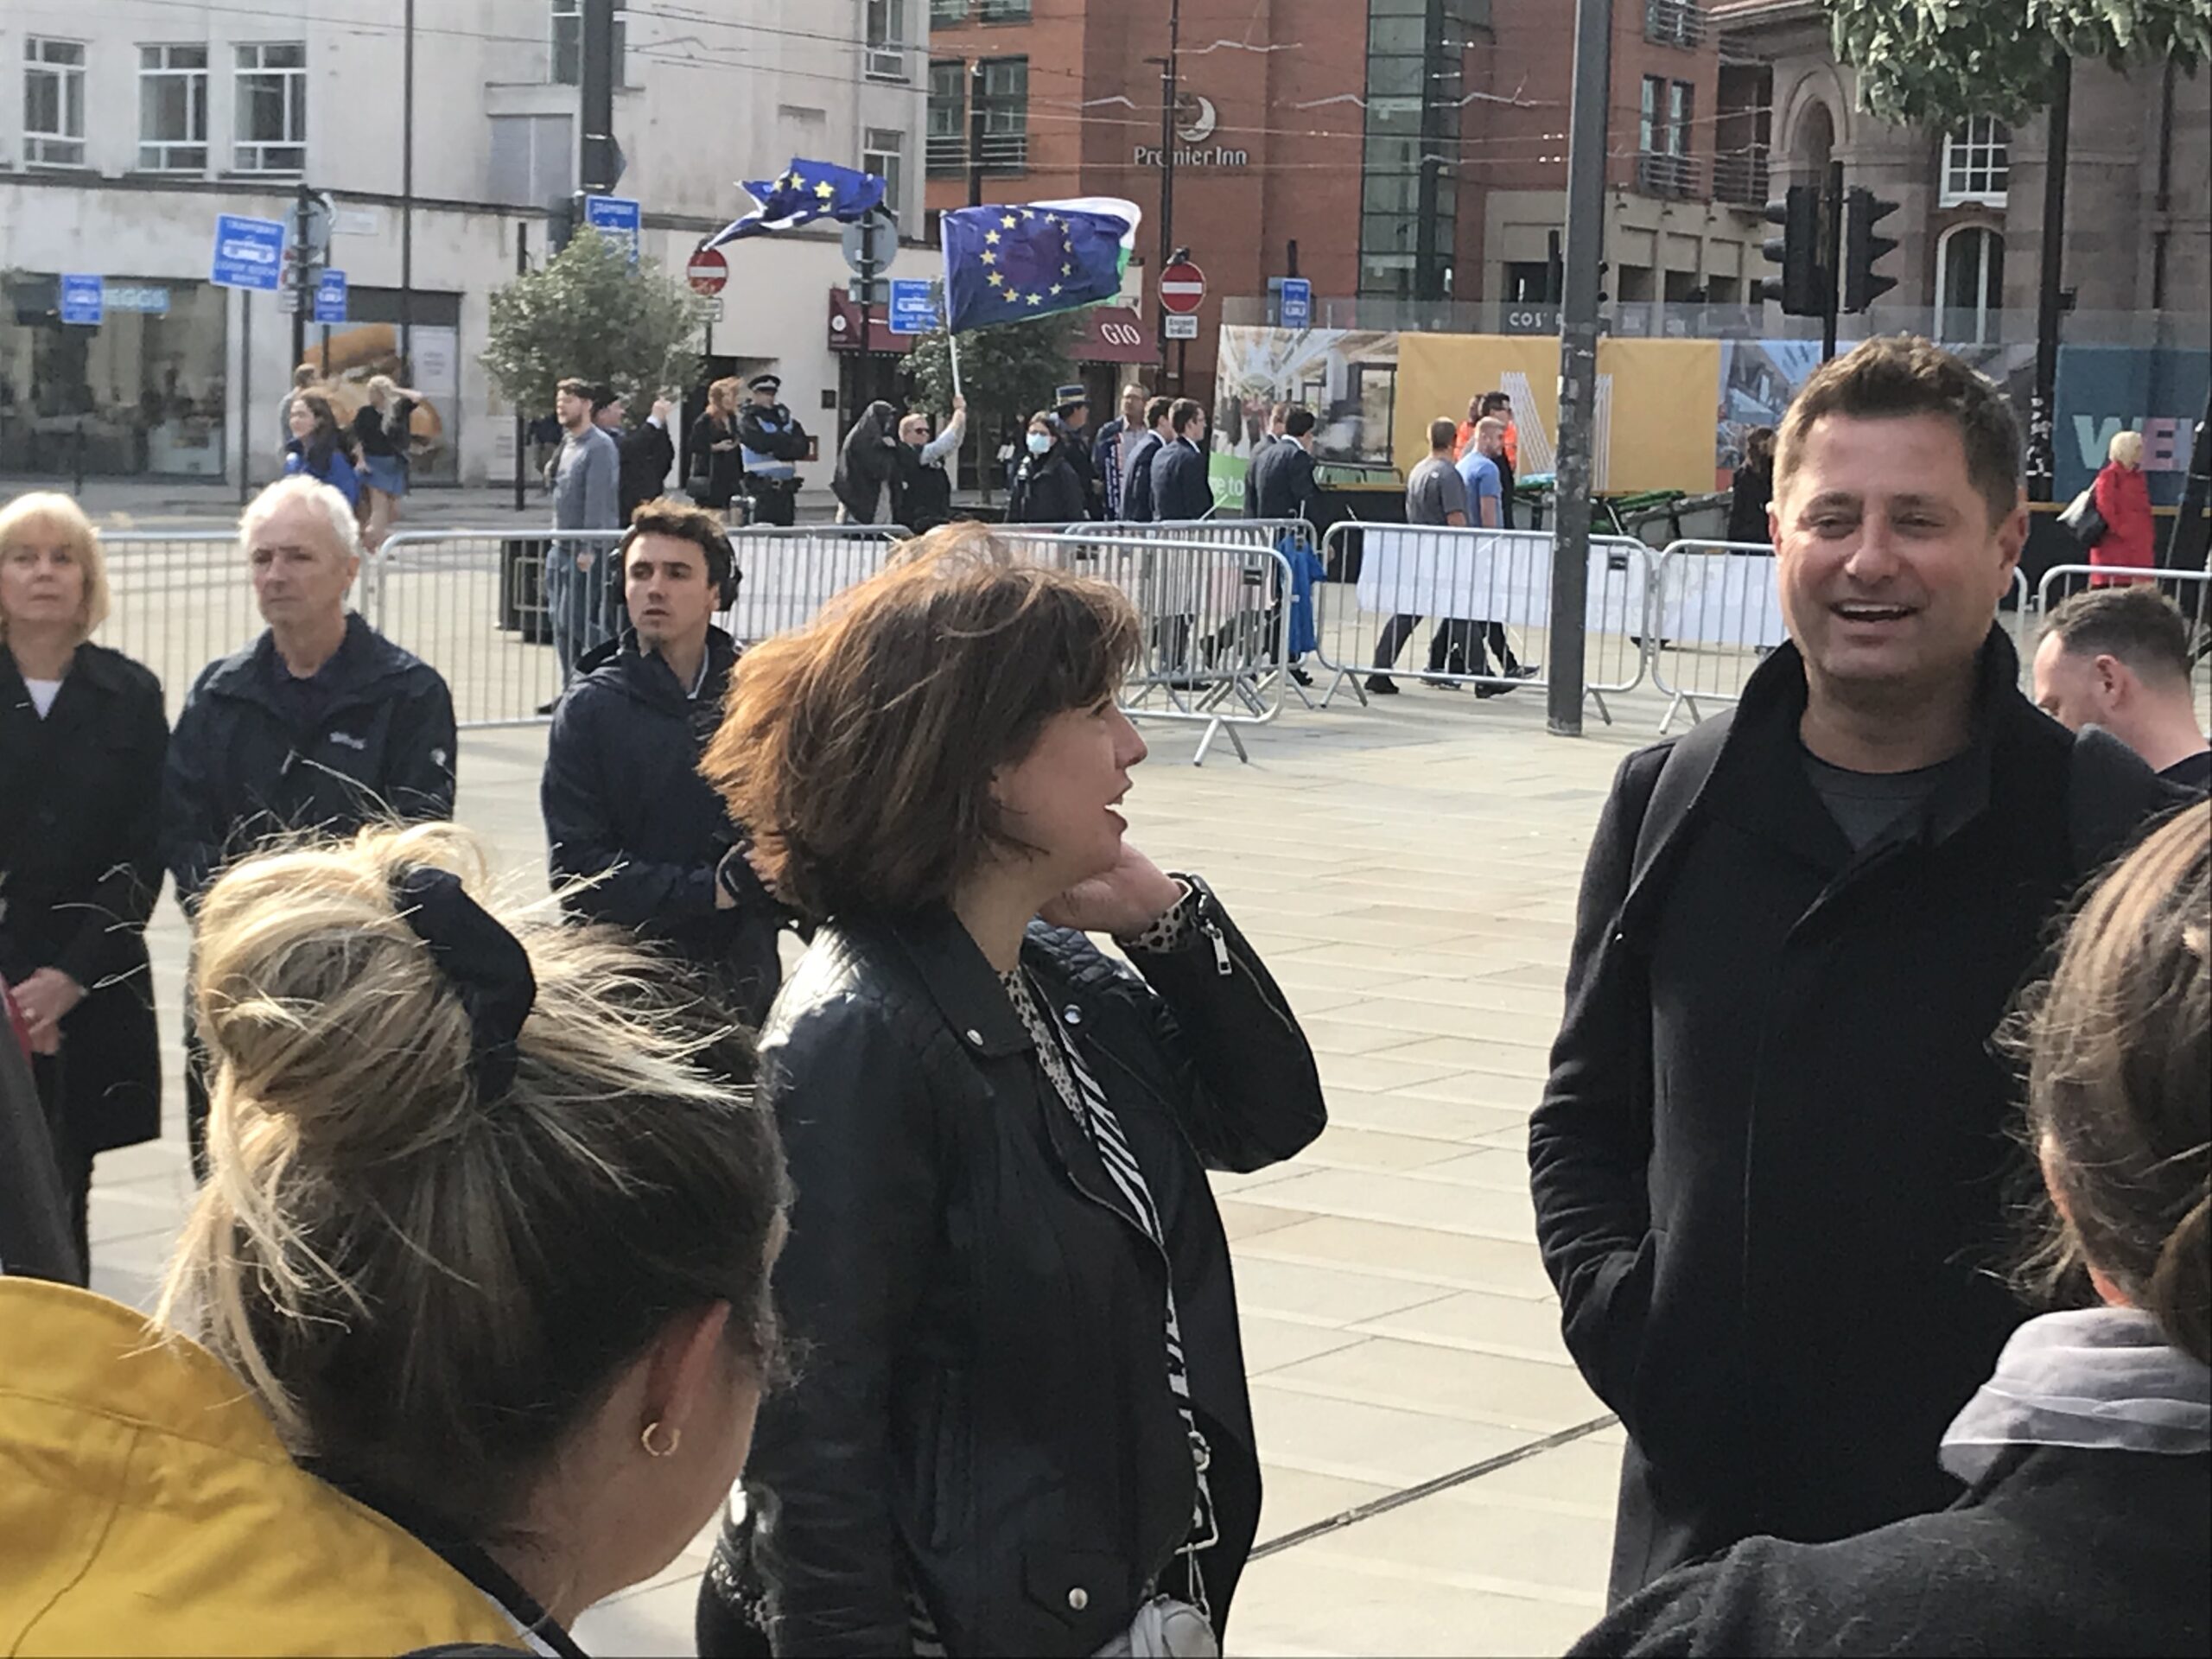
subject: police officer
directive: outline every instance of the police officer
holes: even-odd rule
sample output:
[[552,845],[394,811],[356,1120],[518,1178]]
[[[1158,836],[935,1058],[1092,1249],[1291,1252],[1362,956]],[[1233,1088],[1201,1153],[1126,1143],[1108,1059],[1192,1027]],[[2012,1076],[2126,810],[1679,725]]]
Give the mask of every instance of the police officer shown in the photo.
[[1106,505],[1104,485],[1093,452],[1094,430],[1089,426],[1090,407],[1087,390],[1078,383],[1059,386],[1056,391],[1056,415],[1063,432],[1065,457],[1083,486],[1087,518],[1096,519],[1103,515]]
[[810,442],[807,433],[787,408],[778,401],[781,380],[775,374],[763,373],[747,382],[752,400],[741,416],[738,432],[747,491],[753,499],[758,523],[788,527],[795,523],[795,497],[798,483],[794,463],[805,457]]

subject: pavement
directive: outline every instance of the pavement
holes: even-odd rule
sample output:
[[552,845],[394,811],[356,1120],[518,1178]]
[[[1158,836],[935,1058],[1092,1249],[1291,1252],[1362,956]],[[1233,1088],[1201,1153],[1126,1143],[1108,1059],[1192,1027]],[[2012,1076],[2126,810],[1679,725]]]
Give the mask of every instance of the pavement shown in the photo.
[[[1154,749],[1128,802],[1133,838],[1166,867],[1205,872],[1282,982],[1316,1051],[1331,1111],[1330,1128],[1298,1160],[1216,1183],[1233,1249],[1266,1489],[1258,1550],[1236,1596],[1230,1647],[1244,1654],[1513,1654],[1561,1651],[1602,1612],[1622,1432],[1569,1363],[1533,1236],[1523,1144],[1558,1016],[1580,866],[1601,801],[1621,757],[1655,731],[1665,704],[1649,690],[1611,700],[1617,725],[1592,724],[1580,741],[1546,735],[1541,691],[1478,702],[1407,681],[1407,695],[1363,709],[1349,698],[1249,734],[1250,765],[1221,748],[1199,769],[1190,728],[1147,728]],[[92,1202],[94,1287],[148,1306],[188,1198],[176,1022],[186,936],[180,913],[165,899],[150,931],[171,1079],[165,1139],[99,1159]],[[459,814],[519,887],[543,892],[543,845],[537,804],[542,727],[464,733]],[[575,1634],[594,1655],[690,1652],[693,1600],[709,1535],[665,1573],[587,1613]]]

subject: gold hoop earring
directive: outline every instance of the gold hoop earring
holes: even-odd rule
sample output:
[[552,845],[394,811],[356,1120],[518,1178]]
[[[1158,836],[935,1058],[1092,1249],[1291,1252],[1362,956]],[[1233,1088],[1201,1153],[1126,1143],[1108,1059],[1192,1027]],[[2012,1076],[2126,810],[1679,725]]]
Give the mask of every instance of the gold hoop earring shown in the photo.
[[671,1427],[666,1430],[667,1442],[664,1446],[656,1445],[655,1437],[664,1427],[659,1421],[647,1424],[640,1434],[641,1445],[649,1456],[656,1459],[664,1459],[673,1455],[680,1446],[681,1429]]

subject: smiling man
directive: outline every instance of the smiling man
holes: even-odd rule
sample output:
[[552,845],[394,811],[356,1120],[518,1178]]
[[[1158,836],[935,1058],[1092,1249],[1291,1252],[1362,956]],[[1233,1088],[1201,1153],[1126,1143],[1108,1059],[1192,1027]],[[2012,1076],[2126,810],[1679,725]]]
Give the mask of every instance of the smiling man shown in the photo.
[[730,1015],[756,1027],[781,983],[777,939],[784,912],[753,877],[741,848],[742,836],[696,770],[701,748],[716,727],[738,647],[711,619],[731,602],[737,585],[732,547],[715,513],[666,499],[641,506],[617,551],[632,630],[584,656],[552,724],[540,792],[555,886],[588,880],[563,893],[564,906],[579,917],[622,926],[677,955],[696,969]]
[[2024,1314],[1992,1270],[2007,1261],[2012,1083],[1989,1040],[2076,881],[2170,796],[2136,757],[2101,733],[2076,740],[2021,696],[2017,654],[1994,616],[2025,541],[2016,423],[1999,389],[1928,342],[1887,338],[1822,366],[1802,391],[1780,433],[1770,529],[1789,639],[1752,674],[1737,709],[1624,762],[1592,843],[1552,1072],[1529,1136],[1538,1236],[1574,1359],[1627,1429],[1611,1584],[1617,1599],[1672,1567],[1758,1533],[1819,1542],[1947,1504],[1961,1490],[1937,1464],[1938,1442]]

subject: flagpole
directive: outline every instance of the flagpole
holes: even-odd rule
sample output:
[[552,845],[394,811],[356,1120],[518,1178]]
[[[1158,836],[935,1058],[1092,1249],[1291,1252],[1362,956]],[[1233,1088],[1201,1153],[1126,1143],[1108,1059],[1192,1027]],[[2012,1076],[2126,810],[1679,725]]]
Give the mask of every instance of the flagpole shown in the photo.
[[954,396],[957,400],[963,397],[957,334],[948,330],[948,346]]

